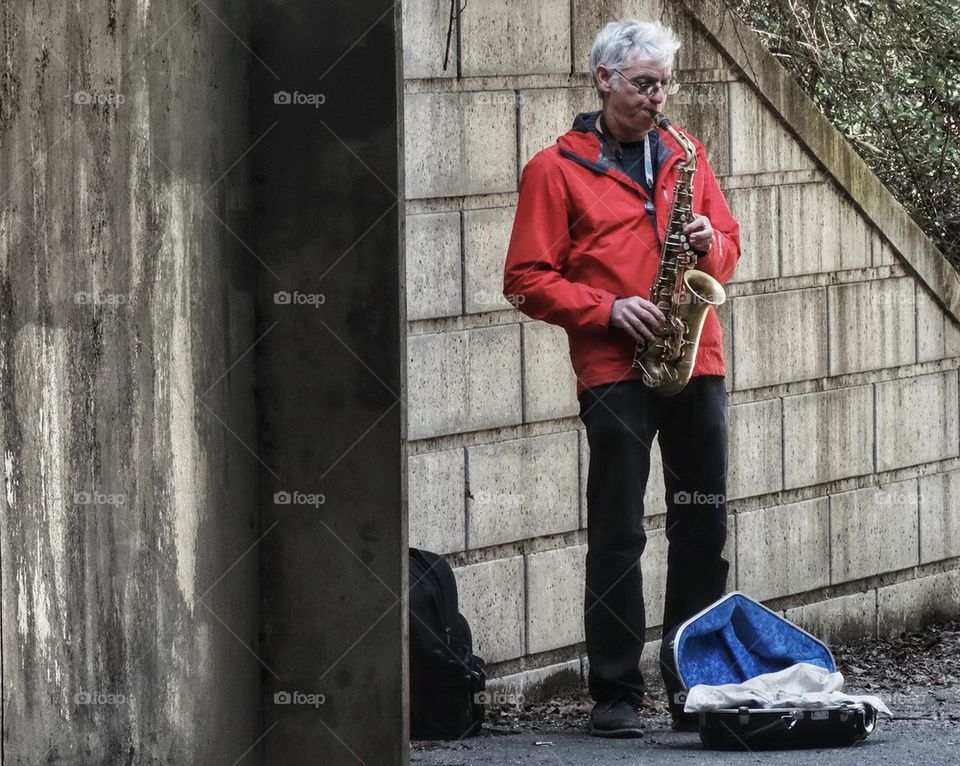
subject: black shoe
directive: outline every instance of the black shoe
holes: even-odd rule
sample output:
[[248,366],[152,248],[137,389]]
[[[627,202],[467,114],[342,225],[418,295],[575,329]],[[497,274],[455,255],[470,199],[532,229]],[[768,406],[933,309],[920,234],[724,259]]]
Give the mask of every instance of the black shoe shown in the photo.
[[600,701],[595,704],[591,713],[591,735],[600,737],[621,738],[641,738],[643,733],[636,708],[625,698],[621,697],[608,700]]
[[699,732],[699,715],[691,713],[683,713],[672,716],[672,723],[671,727],[673,731],[684,732],[691,732],[695,733]]

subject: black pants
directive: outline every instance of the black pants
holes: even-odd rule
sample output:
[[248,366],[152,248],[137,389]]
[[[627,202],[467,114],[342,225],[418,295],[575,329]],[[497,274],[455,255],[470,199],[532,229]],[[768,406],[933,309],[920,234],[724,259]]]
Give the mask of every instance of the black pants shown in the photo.
[[[718,376],[698,376],[674,397],[658,398],[639,381],[623,381],[586,390],[580,395],[580,416],[586,427],[590,456],[587,490],[588,534],[585,599],[585,632],[591,696],[597,701],[627,694],[636,703],[646,688],[639,664],[646,628],[640,560],[647,540],[643,526],[644,493],[650,468],[650,446],[655,435],[659,438],[666,490],[667,573],[662,635],[724,594],[729,564],[722,556],[726,535],[727,412],[724,379]],[[681,686],[668,672],[663,674],[669,701]]]

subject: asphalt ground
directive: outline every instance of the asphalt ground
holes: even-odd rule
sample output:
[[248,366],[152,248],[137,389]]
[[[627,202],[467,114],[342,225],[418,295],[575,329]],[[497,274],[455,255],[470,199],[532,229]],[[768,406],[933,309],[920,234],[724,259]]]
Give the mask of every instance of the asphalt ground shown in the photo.
[[479,736],[454,742],[412,742],[410,763],[425,766],[502,766],[509,763],[535,766],[644,763],[693,765],[698,764],[877,764],[949,766],[960,765],[960,623],[956,622],[882,641],[868,639],[856,644],[833,647],[839,670],[844,673],[846,692],[877,694],[892,710],[893,718],[880,715],[874,732],[865,740],[851,747],[823,749],[731,752],[704,749],[697,733],[672,732],[660,689],[653,687],[640,713],[645,732],[643,739],[615,740],[591,737],[588,732],[591,701],[582,691],[525,706],[505,705],[488,711],[488,722]]
[[616,764],[643,763],[696,765],[701,764],[805,764],[849,766],[853,764],[894,764],[898,766],[954,766],[960,762],[960,721],[895,720],[884,719],[864,742],[845,748],[750,752],[709,751],[704,749],[697,734],[679,733],[662,728],[651,728],[642,740],[608,740],[591,737],[584,732],[558,731],[524,731],[514,734],[485,734],[467,741],[431,745],[419,744],[411,750],[411,763],[438,766],[477,766],[513,764],[556,766],[560,764]]

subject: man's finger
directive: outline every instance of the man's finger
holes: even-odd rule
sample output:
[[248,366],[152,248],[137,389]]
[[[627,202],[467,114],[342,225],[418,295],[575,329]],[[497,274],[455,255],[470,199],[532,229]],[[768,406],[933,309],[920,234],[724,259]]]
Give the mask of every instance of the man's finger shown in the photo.
[[666,320],[665,316],[656,304],[650,302],[650,311],[657,319],[662,325]]
[[635,321],[637,327],[647,331],[652,332],[662,326],[662,321],[658,320],[654,314],[642,306],[636,306],[630,315]]
[[656,304],[637,297],[635,301],[631,305],[635,308],[646,312],[654,316],[661,323],[665,321],[665,317]]
[[646,341],[652,340],[656,335],[655,330],[656,328],[652,327],[641,317],[635,315],[635,322],[634,326],[636,330],[642,337]]

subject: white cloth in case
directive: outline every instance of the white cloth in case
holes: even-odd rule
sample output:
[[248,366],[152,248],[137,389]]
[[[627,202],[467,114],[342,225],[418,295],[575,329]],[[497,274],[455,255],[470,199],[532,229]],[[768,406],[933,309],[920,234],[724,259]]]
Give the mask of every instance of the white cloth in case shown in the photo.
[[690,713],[743,706],[765,708],[795,708],[812,709],[836,706],[845,703],[864,703],[888,715],[893,714],[878,697],[871,695],[850,695],[841,691],[844,681],[841,672],[830,672],[818,666],[807,663],[798,663],[783,670],[759,675],[740,684],[729,684],[716,686],[701,684],[693,686],[687,693],[684,711]]

